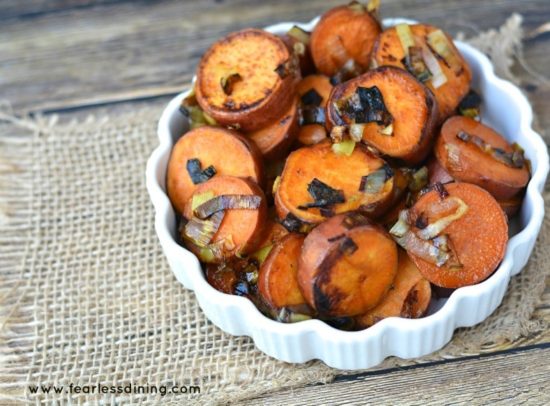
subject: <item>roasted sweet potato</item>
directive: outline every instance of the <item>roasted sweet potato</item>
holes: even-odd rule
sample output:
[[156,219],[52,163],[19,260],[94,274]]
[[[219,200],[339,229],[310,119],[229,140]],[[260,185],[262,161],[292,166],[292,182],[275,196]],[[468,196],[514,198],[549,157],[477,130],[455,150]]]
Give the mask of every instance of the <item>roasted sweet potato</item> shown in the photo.
[[280,37],[292,53],[293,52],[298,57],[300,70],[302,76],[305,76],[314,72],[315,68],[311,54],[309,43],[311,33],[303,30],[296,26],[293,26],[289,31]]
[[313,60],[318,71],[329,76],[335,75],[350,59],[363,71],[369,67],[370,55],[377,37],[381,31],[379,22],[365,7],[358,3],[354,3],[349,5],[336,7],[325,13],[317,24],[312,34],[310,43]]
[[203,56],[197,70],[196,97],[200,107],[219,123],[251,131],[263,128],[282,116],[292,102],[296,81],[300,77],[296,59],[279,37],[259,29],[246,29],[229,35],[215,43]]
[[[498,203],[487,191],[475,185],[457,182],[438,187],[422,196],[409,211],[408,217],[411,235],[405,235],[405,248],[410,256],[426,279],[436,285],[447,288],[455,288],[479,283],[491,275],[503,258],[508,240],[508,229],[506,217]],[[428,247],[435,257],[426,256]],[[390,232],[394,235],[396,226]]]
[[216,264],[207,264],[205,271],[205,275],[207,280],[209,284],[217,290],[224,293],[230,294],[234,294],[235,285],[237,284],[238,280],[237,274],[233,268],[229,267],[221,267]]
[[384,298],[381,303],[366,313],[355,318],[357,327],[362,328],[368,327],[385,318],[390,317],[418,318],[423,316],[427,310],[431,299],[431,288],[430,284],[422,275],[416,266],[410,259],[404,250],[399,250],[398,261],[398,270],[392,285],[388,293]]
[[433,156],[428,160],[427,165],[428,170],[429,174],[429,183],[432,184],[439,183],[444,184],[449,183],[454,181],[454,179],[443,167],[439,162],[438,159]]
[[[296,91],[300,99],[313,90],[315,91],[320,98],[318,105],[322,107],[326,107],[328,101],[333,87],[328,76],[323,75],[319,74],[313,74],[305,77],[297,83]],[[304,104],[310,104],[306,99]]]
[[[297,86],[297,93],[300,98],[301,109],[316,108],[326,108],[327,103],[333,86],[327,76],[316,74],[307,76],[300,81]],[[327,138],[327,132],[324,123],[314,123],[312,124],[302,123],[299,130],[298,140],[301,145],[313,145],[319,143]]]
[[270,218],[266,223],[264,230],[264,235],[261,241],[258,246],[260,249],[265,247],[272,246],[278,242],[286,236],[288,232],[280,223]]
[[358,209],[370,216],[376,216],[386,210],[394,197],[394,170],[380,158],[373,155],[362,144],[357,144],[350,156],[337,154],[333,151],[331,143],[327,141],[313,146],[301,148],[291,153],[287,159],[275,196],[275,203],[279,218],[284,219],[289,213],[305,223],[319,223],[332,215]]
[[[452,177],[439,162],[437,158],[433,157],[428,163],[430,184],[440,183],[444,184],[456,181]],[[523,193],[520,193],[509,199],[497,200],[497,201],[509,219],[515,216],[521,207],[523,199]]]
[[317,144],[323,141],[327,140],[327,133],[326,129],[323,125],[317,124],[308,124],[300,127],[297,139],[300,146],[309,146]]
[[299,128],[298,123],[298,109],[296,98],[291,104],[287,111],[280,117],[262,129],[251,132],[246,134],[258,148],[266,160],[276,160],[284,157],[297,137]]
[[343,317],[360,315],[374,307],[381,301],[388,291],[397,271],[398,257],[396,244],[382,228],[372,223],[360,213],[351,212],[335,216],[318,226],[305,238],[299,263],[298,280],[302,293],[311,307],[324,317]]
[[523,193],[512,198],[503,200],[497,200],[502,209],[505,213],[509,219],[515,216],[521,208],[523,200]]
[[[229,176],[217,176],[199,185],[185,206],[183,214],[188,221],[182,233],[183,240],[191,250],[199,255],[204,262],[213,263],[222,262],[236,254],[242,255],[254,252],[263,238],[263,231],[266,223],[267,209],[266,199],[263,192],[256,183],[248,179]],[[201,226],[200,220],[215,220],[214,215],[220,215],[221,219],[214,225]],[[226,203],[223,199],[232,201]],[[207,234],[208,229],[212,235]]]
[[301,292],[297,281],[298,263],[304,238],[304,235],[291,233],[282,238],[279,242],[274,245],[269,254],[261,266],[259,275],[258,284],[259,291],[264,300],[271,306],[276,309],[301,305],[305,304],[305,300]]
[[213,176],[225,175],[249,178],[260,184],[263,182],[263,165],[261,159],[261,154],[254,144],[236,132],[217,127],[203,126],[190,131],[180,138],[173,148],[168,165],[166,182],[168,194],[173,205],[178,213],[182,213],[187,202],[195,190],[199,185]]
[[435,150],[435,155],[439,163],[455,180],[475,184],[487,190],[498,200],[508,200],[521,193],[527,184],[530,176],[526,160],[523,156],[522,151],[513,147],[499,134],[489,127],[468,117],[456,116],[447,120],[441,129],[441,133],[436,141]]
[[436,27],[424,24],[417,24],[411,25],[401,24],[395,27],[391,27],[383,31],[375,44],[372,55],[375,66],[396,66],[408,70],[432,90],[438,103],[440,120],[444,119],[453,113],[460,102],[469,91],[471,79],[471,72],[468,64],[454,45],[450,36],[444,33]]
[[375,148],[383,154],[400,160],[408,164],[418,164],[429,154],[437,122],[437,102],[429,89],[404,70],[393,67],[380,67],[334,87],[327,108],[327,119],[330,126],[344,127],[350,132],[358,128],[364,142]]

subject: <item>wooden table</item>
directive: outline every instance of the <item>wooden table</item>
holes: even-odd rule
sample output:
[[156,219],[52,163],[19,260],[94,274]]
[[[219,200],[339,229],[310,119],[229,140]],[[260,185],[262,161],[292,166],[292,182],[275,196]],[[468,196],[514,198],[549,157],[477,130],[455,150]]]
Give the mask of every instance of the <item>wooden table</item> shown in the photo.
[[[273,0],[258,2],[246,0],[136,2],[109,0],[58,0],[54,1],[29,0],[0,2],[0,99],[10,100],[16,112],[66,113],[75,111],[84,114],[134,108],[137,104],[162,103],[186,86],[203,51],[216,39],[228,32],[250,26],[260,27],[279,21],[307,21],[332,6],[340,4],[342,0]],[[550,348],[550,289],[547,289],[533,317],[543,322],[540,331],[496,351],[491,350],[480,355],[413,366],[338,377],[333,383],[271,394],[253,402],[284,404],[299,402],[306,404],[370,401],[380,404],[410,403],[423,404],[427,402],[476,404],[499,402],[503,404],[530,402],[540,404],[543,397],[548,401],[550,390],[549,366]],[[408,17],[439,25],[452,33],[463,31],[468,35],[501,25],[512,12],[522,13],[527,34],[550,19],[550,2],[546,0],[449,0],[383,0],[383,15]],[[540,128],[550,128],[550,84],[536,83],[534,76],[518,66],[515,70],[520,77],[538,115]],[[550,34],[545,34],[525,42],[524,58],[535,72],[544,76],[550,65]]]

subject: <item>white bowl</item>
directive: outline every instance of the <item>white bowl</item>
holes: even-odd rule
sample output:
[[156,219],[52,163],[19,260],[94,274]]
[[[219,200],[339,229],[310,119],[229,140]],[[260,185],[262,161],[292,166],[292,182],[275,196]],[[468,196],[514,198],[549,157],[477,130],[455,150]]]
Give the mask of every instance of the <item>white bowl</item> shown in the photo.
[[[248,299],[219,292],[207,283],[197,257],[176,242],[176,216],[165,191],[165,179],[167,164],[173,144],[187,129],[187,122],[178,110],[181,101],[187,94],[183,93],[171,100],[161,116],[158,126],[159,145],[152,154],[147,165],[147,188],[156,211],[155,228],[166,257],[178,281],[194,292],[203,311],[213,323],[229,334],[250,336],[260,350],[273,357],[288,362],[301,363],[318,358],[331,367],[343,369],[361,369],[375,366],[389,356],[408,358],[418,357],[436,351],[449,342],[455,329],[475,325],[489,316],[501,302],[511,276],[520,272],[527,262],[542,224],[544,213],[544,202],[541,194],[549,168],[547,149],[541,137],[531,128],[532,112],[530,105],[519,89],[510,83],[495,76],[491,63],[486,56],[468,45],[457,41],[456,44],[472,68],[474,88],[481,92],[484,100],[482,119],[511,141],[520,143],[532,165],[532,174],[517,223],[515,235],[510,238],[504,259],[494,274],[482,283],[455,290],[448,299],[440,299],[431,306],[428,317],[417,319],[388,318],[363,331],[351,332],[337,330],[318,320],[310,320],[292,324],[279,323],[263,316]],[[272,33],[284,33],[295,24],[311,31],[318,18],[307,24],[283,23],[265,28]],[[383,21],[388,26],[404,20],[392,19]]]

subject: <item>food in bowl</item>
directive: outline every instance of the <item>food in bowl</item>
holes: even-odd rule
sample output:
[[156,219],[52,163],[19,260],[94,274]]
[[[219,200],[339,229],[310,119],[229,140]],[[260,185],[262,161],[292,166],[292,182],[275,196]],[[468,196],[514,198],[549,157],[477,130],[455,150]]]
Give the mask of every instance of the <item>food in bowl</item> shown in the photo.
[[[479,120],[480,96],[471,89],[469,67],[446,33],[433,26],[400,24],[383,32],[376,23],[376,8],[355,3],[327,12],[311,34],[295,27],[281,37],[257,30],[244,30],[227,36],[212,46],[199,65],[194,92],[183,101],[181,110],[190,120],[191,128],[174,146],[167,169],[167,191],[180,219],[180,240],[203,264],[207,281],[221,292],[249,297],[266,316],[285,323],[317,318],[347,331],[367,328],[387,317],[421,318],[429,307],[433,286],[453,289],[482,282],[496,270],[504,255],[508,238],[508,221],[520,205],[529,177],[529,164],[518,145],[512,145]],[[347,39],[335,43],[340,27],[334,14],[354,21],[345,34]],[[314,56],[324,48],[331,61]]]

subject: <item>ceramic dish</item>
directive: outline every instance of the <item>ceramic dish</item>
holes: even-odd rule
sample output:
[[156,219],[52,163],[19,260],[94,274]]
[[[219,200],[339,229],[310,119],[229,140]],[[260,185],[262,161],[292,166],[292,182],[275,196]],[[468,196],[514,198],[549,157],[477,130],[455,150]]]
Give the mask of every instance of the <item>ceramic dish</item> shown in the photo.
[[[375,366],[389,356],[408,358],[418,357],[440,349],[450,340],[456,328],[476,325],[489,316],[501,302],[511,277],[521,271],[530,256],[544,217],[544,202],[541,194],[549,168],[547,149],[541,137],[531,128],[532,112],[530,105],[517,87],[495,76],[491,63],[483,54],[466,44],[457,41],[456,45],[470,65],[473,73],[472,87],[483,96],[482,121],[496,129],[510,141],[520,143],[532,165],[532,173],[520,214],[511,228],[513,232],[508,244],[505,257],[495,273],[484,282],[455,290],[449,298],[433,301],[426,317],[418,319],[387,318],[365,330],[353,332],[340,331],[319,320],[310,320],[292,324],[285,324],[266,318],[248,299],[219,292],[206,282],[200,263],[194,255],[176,242],[176,217],[165,190],[166,167],[173,144],[187,129],[188,124],[178,108],[186,93],[176,96],[168,105],[161,116],[158,127],[159,145],[152,154],[147,165],[147,187],[156,212],[155,228],[168,262],[178,281],[194,292],[203,311],[213,323],[229,334],[251,336],[259,350],[282,361],[299,363],[318,358],[331,367],[343,369],[360,369]],[[267,27],[267,31],[280,34],[289,30],[295,23],[290,22]],[[311,32],[318,19],[314,19],[309,24],[295,24]],[[385,19],[383,25],[388,26],[407,20]]]

